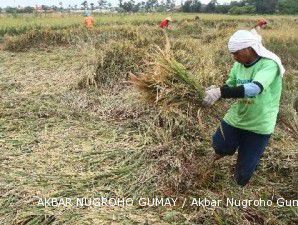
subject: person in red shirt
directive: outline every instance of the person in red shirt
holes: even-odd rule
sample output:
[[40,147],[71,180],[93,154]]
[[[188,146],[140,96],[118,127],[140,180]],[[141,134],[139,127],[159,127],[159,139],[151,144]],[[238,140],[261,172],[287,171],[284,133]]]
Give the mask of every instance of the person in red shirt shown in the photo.
[[263,29],[267,26],[267,21],[264,19],[260,19],[256,22],[258,23],[252,28]]
[[165,28],[169,28],[169,22],[172,22],[172,18],[170,17],[165,18],[160,24],[159,27],[163,29]]

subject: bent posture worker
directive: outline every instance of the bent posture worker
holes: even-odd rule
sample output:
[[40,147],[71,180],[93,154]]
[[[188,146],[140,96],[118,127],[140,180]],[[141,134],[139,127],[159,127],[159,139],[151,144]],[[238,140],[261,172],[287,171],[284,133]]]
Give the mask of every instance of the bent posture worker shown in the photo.
[[215,151],[215,159],[234,154],[238,149],[238,156],[235,171],[235,179],[239,185],[244,186],[249,182],[264,151],[270,137],[274,130],[279,109],[279,105],[282,88],[282,77],[285,71],[283,66],[279,57],[265,48],[254,34],[249,31],[243,30],[239,30],[233,34],[229,40],[228,45],[229,52],[233,55],[235,61],[225,85],[218,87],[211,86],[205,93],[205,97],[203,103],[207,106],[212,106],[219,98],[234,98],[239,100],[232,105],[223,119],[220,126],[213,136],[213,147]]

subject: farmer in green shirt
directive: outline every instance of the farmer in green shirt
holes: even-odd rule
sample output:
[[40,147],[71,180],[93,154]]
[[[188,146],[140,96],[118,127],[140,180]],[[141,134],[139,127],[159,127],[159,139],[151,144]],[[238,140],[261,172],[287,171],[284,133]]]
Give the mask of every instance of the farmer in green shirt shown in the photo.
[[279,105],[282,88],[282,77],[285,71],[283,66],[279,57],[265,48],[257,37],[250,32],[245,30],[239,30],[232,35],[228,44],[228,48],[236,61],[231,70],[226,84],[221,87],[210,86],[206,91],[203,103],[207,106],[212,106],[219,98],[235,98],[237,101],[233,104],[224,117],[220,126],[213,136],[213,145],[216,154],[215,159],[234,154],[238,149],[238,155],[235,173],[235,179],[239,185],[244,186],[248,183],[268,143],[271,134],[273,133],[279,109]]

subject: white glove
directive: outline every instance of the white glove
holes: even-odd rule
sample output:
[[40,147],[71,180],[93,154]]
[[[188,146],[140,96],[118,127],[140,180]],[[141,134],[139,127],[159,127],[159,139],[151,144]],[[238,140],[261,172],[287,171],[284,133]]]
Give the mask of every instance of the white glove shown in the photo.
[[207,91],[218,87],[216,85],[212,85],[210,86],[206,88],[205,87],[205,91]]
[[205,96],[203,100],[203,105],[206,106],[210,106],[214,104],[221,96],[221,93],[220,88],[218,88],[212,85],[208,88],[207,88],[205,92]]

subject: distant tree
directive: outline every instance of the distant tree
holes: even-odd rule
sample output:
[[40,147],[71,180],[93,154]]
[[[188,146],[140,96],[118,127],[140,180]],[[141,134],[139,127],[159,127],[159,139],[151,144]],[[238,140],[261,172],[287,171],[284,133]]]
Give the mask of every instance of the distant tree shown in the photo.
[[167,11],[172,11],[175,7],[175,0],[166,0],[165,6]]
[[17,8],[15,7],[9,7],[9,6],[5,8],[5,12],[8,13],[13,14],[17,13]]
[[134,1],[130,0],[130,1],[122,3],[121,6],[122,9],[127,12],[132,12],[133,10],[134,5]]
[[289,14],[298,14],[298,7],[297,0],[280,0],[278,3],[278,4],[277,8],[280,13]]
[[98,3],[99,10],[100,9],[106,9],[107,7],[107,1],[105,0],[99,0]]
[[[46,10],[52,9],[52,10],[56,11],[60,10],[59,9],[57,6],[53,5],[52,6],[47,8]],[[43,6],[46,7],[48,6]]]
[[200,12],[201,10],[202,5],[200,1],[198,0],[193,0],[192,8],[192,12]]
[[228,4],[218,4],[216,0],[211,0],[203,9],[200,0],[186,0],[185,3],[181,2],[181,10],[184,12],[195,12],[220,13],[243,14],[250,14],[254,13],[263,14],[272,14],[277,12],[289,14],[298,14],[298,0],[243,0],[237,1],[233,0]]
[[182,6],[182,11],[185,12],[200,12],[201,10],[201,6],[202,6],[200,1],[198,0],[187,0]]
[[216,7],[217,3],[217,1],[215,0],[211,0],[207,5],[205,9],[205,11],[211,13],[211,12],[215,12]]
[[[145,6],[146,8],[146,2],[145,1],[141,1],[140,3],[140,7],[139,11],[145,12],[146,10]],[[164,6],[165,8],[165,5]],[[163,11],[164,11],[164,10],[163,9]]]
[[159,5],[158,0],[148,0],[145,5],[145,10],[148,12],[156,11],[155,10],[158,6]]
[[[34,7],[26,6],[28,7],[22,8],[19,6],[17,8],[13,7],[7,7],[5,11],[8,13],[14,13],[12,14],[19,13],[33,13],[34,9]],[[2,8],[0,8],[0,12],[2,12]]]
[[[46,5],[41,5],[41,9],[45,11],[46,11],[51,9],[52,8]],[[58,9],[57,6],[56,8]]]
[[230,4],[226,4],[222,5],[217,5],[215,11],[217,12],[215,13],[227,14],[232,7]]
[[[158,12],[163,12],[167,10],[166,3],[165,4],[164,0],[161,0],[157,9]],[[144,8],[143,6],[144,6],[141,2],[140,9],[142,12]]]
[[94,9],[94,3],[90,3],[91,11],[95,10]]
[[[244,5],[239,5],[239,4],[236,6],[242,6],[246,5],[247,6],[254,6],[256,10],[257,13],[264,14],[271,14],[276,12],[276,11],[278,0],[243,0],[239,3],[241,3]],[[296,0],[296,4],[298,3],[297,0]]]
[[59,2],[61,12],[63,9],[63,2]]
[[24,8],[24,12],[27,13],[33,13],[34,11],[34,7],[28,6]]
[[[165,4],[167,12],[168,11],[172,8],[171,7],[172,0],[166,0]],[[164,2],[163,1],[163,3],[164,3]]]
[[133,0],[128,0],[130,1],[126,2],[123,3],[121,8],[126,12],[137,12],[139,10],[140,4],[141,3],[135,4],[135,1]]
[[187,0],[187,2],[186,0],[182,6],[182,11],[185,12],[191,12],[191,10],[192,0]]
[[229,11],[230,14],[240,15],[243,14],[251,14],[256,12],[256,8],[253,6],[233,6]]
[[[252,1],[253,2],[255,2],[255,0],[244,0],[242,1],[231,1],[231,3],[229,5],[230,7],[237,6],[252,5]],[[251,3],[249,3],[250,1]]]
[[141,8],[141,3],[137,3],[137,5],[136,3],[133,9],[133,12],[139,12]]
[[[256,0],[255,2],[256,12],[259,13],[266,13],[271,14],[275,12],[276,11],[277,1],[279,0]],[[297,0],[296,0],[296,4],[298,3]]]
[[85,8],[83,9],[88,9],[88,2],[87,1],[84,1],[80,4]]

